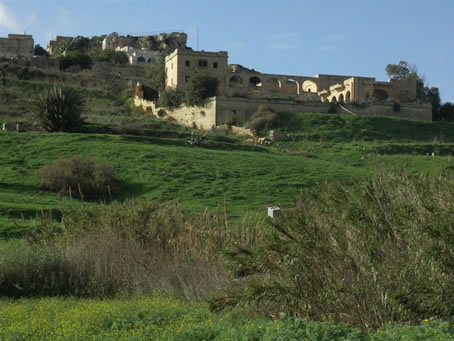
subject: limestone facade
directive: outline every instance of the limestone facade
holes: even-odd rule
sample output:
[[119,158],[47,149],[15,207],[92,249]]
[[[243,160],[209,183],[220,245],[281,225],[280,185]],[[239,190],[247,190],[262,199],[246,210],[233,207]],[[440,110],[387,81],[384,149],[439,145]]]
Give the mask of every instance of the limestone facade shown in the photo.
[[32,35],[9,34],[7,38],[0,38],[0,57],[11,58],[33,58],[34,42]]
[[228,53],[224,51],[217,52],[194,51],[191,49],[177,49],[166,57],[165,63],[166,75],[166,87],[173,87],[184,92],[187,83],[194,76],[198,74],[206,74],[218,78],[219,84],[219,93],[224,95],[227,91],[227,79],[226,75],[228,74]]
[[114,50],[125,52],[128,56],[130,65],[138,65],[143,64],[150,63],[158,58],[159,52],[143,49],[139,49],[127,46],[128,47],[118,47]]
[[[173,121],[184,126],[202,129],[209,130],[214,126],[218,127],[226,124],[234,120],[240,125],[248,121],[253,114],[257,111],[260,106],[264,106],[275,112],[305,112],[328,113],[332,107],[330,103],[326,102],[300,102],[289,99],[273,99],[217,96],[208,100],[205,106],[197,106],[191,107],[183,105],[177,108],[159,108],[154,101],[148,100],[136,95],[135,100],[136,105],[151,113],[158,118],[164,118]],[[354,103],[350,104],[346,103],[336,109],[339,114],[348,114],[342,107],[350,111],[350,113],[361,115],[396,117],[415,120],[428,121],[432,120],[431,104],[422,104],[412,103],[402,104],[397,112],[391,102],[385,102],[381,103],[371,103],[366,106],[359,106]]]
[[184,91],[186,83],[197,74],[207,74],[219,79],[219,94],[228,97],[291,99],[298,101],[317,101],[334,103],[363,102],[388,102],[397,101],[401,103],[408,103],[416,100],[416,81],[411,79],[401,80],[391,80],[387,82],[378,82],[375,78],[340,75],[332,75],[318,74],[312,77],[292,75],[264,74],[240,65],[228,65],[228,53],[224,51],[217,52],[195,51],[191,49],[177,49],[166,57],[166,87],[171,87]]
[[47,52],[51,55],[54,55],[55,53],[55,49],[60,43],[65,42],[70,42],[74,39],[73,37],[63,36],[56,36],[53,40],[49,41],[47,48]]

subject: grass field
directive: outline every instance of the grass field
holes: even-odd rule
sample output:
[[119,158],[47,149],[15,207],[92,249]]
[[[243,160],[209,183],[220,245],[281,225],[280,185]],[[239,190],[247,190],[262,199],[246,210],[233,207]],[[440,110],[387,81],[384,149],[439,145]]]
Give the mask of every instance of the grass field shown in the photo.
[[235,138],[211,135],[203,147],[187,147],[184,142],[187,130],[156,121],[148,126],[145,136],[94,134],[55,134],[0,132],[2,159],[0,166],[0,230],[2,234],[18,231],[31,225],[30,219],[43,209],[59,210],[68,205],[82,205],[79,201],[67,199],[40,190],[36,171],[43,165],[55,163],[59,159],[75,156],[90,157],[113,166],[115,177],[114,200],[122,200],[129,197],[150,198],[162,201],[178,199],[187,209],[200,211],[207,208],[222,213],[225,207],[230,218],[240,217],[247,212],[265,212],[265,205],[291,205],[294,199],[306,188],[328,180],[350,181],[382,172],[401,170],[411,174],[425,173],[436,174],[453,167],[451,156],[454,149],[454,127],[450,124],[419,122],[378,117],[362,117],[313,114],[280,114],[284,132],[289,134],[291,140],[277,143],[265,148],[247,145]]

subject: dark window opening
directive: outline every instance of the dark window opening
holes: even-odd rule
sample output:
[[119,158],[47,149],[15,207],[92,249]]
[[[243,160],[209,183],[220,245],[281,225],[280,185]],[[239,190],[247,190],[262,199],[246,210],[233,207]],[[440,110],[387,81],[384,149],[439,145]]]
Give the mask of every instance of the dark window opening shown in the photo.
[[190,76],[185,76],[185,82],[188,82],[190,78]]
[[207,67],[207,65],[208,65],[206,60],[199,60],[199,66],[202,67]]
[[213,63],[213,68],[218,68],[218,63],[216,62]]
[[188,59],[185,63],[185,66],[188,67],[190,66],[190,62]]

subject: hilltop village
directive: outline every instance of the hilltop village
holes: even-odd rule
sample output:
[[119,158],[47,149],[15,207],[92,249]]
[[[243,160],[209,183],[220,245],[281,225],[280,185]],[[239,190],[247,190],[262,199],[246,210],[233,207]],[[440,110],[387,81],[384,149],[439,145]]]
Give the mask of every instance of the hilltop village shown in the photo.
[[[182,106],[175,108],[160,108],[156,96],[148,97],[141,84],[137,84],[135,104],[147,110],[157,117],[162,117],[162,113],[183,125],[203,129],[208,129],[231,122],[245,122],[259,106],[265,105],[275,112],[332,112],[363,115],[381,115],[427,121],[432,120],[431,105],[418,103],[416,95],[416,79],[392,79],[388,81],[378,81],[372,77],[361,77],[349,75],[337,75],[317,74],[313,76],[266,74],[238,64],[229,64],[227,51],[210,52],[206,51],[197,51],[187,46],[187,34],[175,32],[143,37],[124,36],[114,33],[94,39],[58,36],[49,42],[47,49],[48,55],[55,56],[76,49],[82,52],[111,50],[125,52],[129,64],[138,67],[153,63],[161,56],[165,56],[165,87],[184,92],[187,84],[194,76],[202,74],[216,77],[219,85],[217,94],[201,108]],[[21,35],[11,34],[6,38],[0,38],[0,56],[8,58],[32,58],[34,42],[32,35]]]

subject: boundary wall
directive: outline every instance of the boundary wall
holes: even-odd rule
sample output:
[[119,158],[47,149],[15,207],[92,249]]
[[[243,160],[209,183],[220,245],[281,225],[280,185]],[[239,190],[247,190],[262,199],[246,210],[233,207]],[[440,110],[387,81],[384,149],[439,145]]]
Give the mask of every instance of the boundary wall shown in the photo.
[[[147,110],[152,112],[154,116],[161,118],[166,118],[184,126],[208,130],[215,126],[219,126],[230,122],[234,120],[237,124],[241,124],[248,120],[257,109],[261,106],[265,106],[276,112],[301,112],[328,113],[333,106],[332,104],[319,102],[297,102],[290,100],[264,99],[255,99],[239,97],[229,97],[217,96],[208,100],[205,106],[201,107],[197,106],[193,107],[183,105],[177,108],[162,108],[156,107],[156,103],[135,97],[135,104]],[[401,104],[398,111],[393,107],[393,103],[378,103],[376,104],[369,104],[364,106],[348,104],[341,105],[354,114],[362,115],[395,117],[414,120],[427,121],[432,121],[432,109],[430,104]],[[339,106],[336,106],[337,114],[343,114],[352,115]]]

